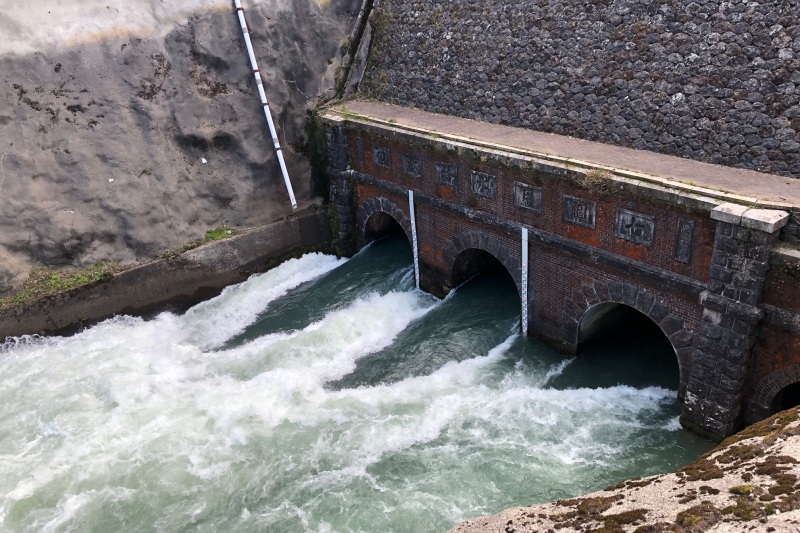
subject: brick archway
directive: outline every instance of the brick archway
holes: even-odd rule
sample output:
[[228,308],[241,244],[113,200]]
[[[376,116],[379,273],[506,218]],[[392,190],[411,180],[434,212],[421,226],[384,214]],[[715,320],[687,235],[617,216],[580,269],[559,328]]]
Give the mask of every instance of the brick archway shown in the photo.
[[412,238],[411,221],[402,210],[390,200],[384,197],[372,197],[361,204],[357,213],[357,221],[360,232],[360,238],[363,244],[365,244],[367,224],[370,217],[377,213],[383,213],[393,218],[402,228],[407,238],[409,243],[412,243]]
[[454,236],[448,243],[443,253],[443,259],[450,267],[450,282],[453,283],[453,271],[457,259],[462,252],[472,249],[478,250],[488,253],[500,262],[512,277],[517,288],[518,294],[522,295],[521,286],[521,269],[520,258],[514,256],[507,246],[494,237],[478,231],[462,231]]
[[746,414],[746,423],[754,423],[764,419],[771,415],[772,402],[781,390],[790,385],[800,382],[800,365],[794,364],[779,369],[774,371],[761,380],[757,386],[750,400]]
[[567,330],[567,337],[573,339],[575,348],[578,344],[581,322],[589,310],[599,305],[613,303],[628,306],[640,312],[654,322],[669,340],[677,357],[680,376],[679,397],[683,396],[691,368],[693,332],[685,327],[684,319],[671,312],[669,304],[659,299],[652,293],[634,284],[610,281],[595,281],[592,285],[587,284],[573,291],[565,300],[564,323]]

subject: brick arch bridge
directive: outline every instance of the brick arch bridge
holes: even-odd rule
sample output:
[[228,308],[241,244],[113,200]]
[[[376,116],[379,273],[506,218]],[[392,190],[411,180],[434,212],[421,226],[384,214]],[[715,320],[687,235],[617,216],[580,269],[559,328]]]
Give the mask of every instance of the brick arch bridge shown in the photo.
[[[576,354],[585,318],[617,304],[638,310],[659,326],[674,348],[680,369],[681,420],[687,427],[720,438],[768,414],[772,399],[782,388],[800,380],[800,328],[800,251],[787,251],[795,235],[800,237],[800,207],[762,201],[760,206],[741,205],[742,197],[620,169],[537,151],[536,144],[507,146],[459,136],[348,112],[325,111],[322,116],[327,141],[332,211],[339,229],[337,246],[349,255],[365,244],[377,212],[395,219],[417,250],[420,288],[443,297],[460,279],[454,267],[467,250],[482,250],[496,258],[512,276],[523,301],[522,321],[529,334],[569,354]],[[660,155],[656,169],[694,169],[699,177],[708,174],[710,165]],[[640,156],[615,147],[615,155],[629,164]],[[518,131],[497,126],[498,137],[512,139]],[[594,143],[581,142],[590,153]]]

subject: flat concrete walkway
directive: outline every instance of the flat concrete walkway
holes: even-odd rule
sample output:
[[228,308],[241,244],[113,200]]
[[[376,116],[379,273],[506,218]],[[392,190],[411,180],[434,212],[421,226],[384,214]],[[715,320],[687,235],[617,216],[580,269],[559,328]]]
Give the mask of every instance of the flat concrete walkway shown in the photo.
[[577,139],[572,137],[539,132],[427,112],[416,109],[378,102],[348,101],[331,108],[348,116],[356,116],[388,123],[389,126],[421,132],[434,132],[444,136],[461,138],[498,149],[507,148],[515,152],[524,152],[554,160],[569,160],[574,164],[584,163],[617,169],[640,175],[631,177],[645,179],[651,177],[657,180],[679,182],[691,189],[701,188],[752,198],[768,204],[773,203],[779,206],[800,208],[800,180],[775,175],[705,163],[679,157]]

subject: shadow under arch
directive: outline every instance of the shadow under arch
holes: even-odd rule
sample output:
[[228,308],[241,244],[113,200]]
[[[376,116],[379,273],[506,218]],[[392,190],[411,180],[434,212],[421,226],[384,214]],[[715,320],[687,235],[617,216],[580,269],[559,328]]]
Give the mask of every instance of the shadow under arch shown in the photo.
[[778,412],[800,404],[800,364],[794,364],[775,370],[760,381],[756,387],[748,406],[745,417],[748,424],[760,421]]
[[484,270],[501,265],[513,281],[517,289],[517,293],[521,298],[521,269],[519,257],[515,257],[505,244],[490,236],[479,232],[468,231],[457,234],[448,244],[443,253],[443,259],[450,267],[450,275],[449,280],[451,289]]
[[632,316],[656,327],[669,344],[676,357],[679,376],[678,396],[681,400],[684,396],[691,366],[693,333],[686,326],[683,319],[673,313],[668,303],[659,299],[656,295],[645,289],[630,283],[598,281],[591,285],[587,285],[575,290],[565,301],[565,322],[568,332],[571,331],[575,353],[584,345],[613,330]]
[[412,241],[410,220],[400,208],[391,201],[383,197],[373,197],[361,204],[357,213],[358,226],[360,230],[360,247],[378,239],[397,233],[404,233],[410,246]]

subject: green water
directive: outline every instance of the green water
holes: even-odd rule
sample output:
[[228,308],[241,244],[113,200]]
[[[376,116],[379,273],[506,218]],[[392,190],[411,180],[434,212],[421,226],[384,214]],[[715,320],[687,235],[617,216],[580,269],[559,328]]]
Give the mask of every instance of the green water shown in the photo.
[[711,447],[679,429],[676,396],[678,369],[668,345],[638,329],[590,346],[581,357],[570,360],[540,343],[518,337],[519,300],[511,280],[496,273],[476,277],[442,301],[414,290],[410,250],[405,240],[391,239],[376,243],[347,262],[316,254],[290,261],[178,316],[166,313],[150,321],[121,316],[68,338],[21,338],[0,349],[0,519],[4,531],[238,531],[267,532],[443,532],[464,519],[518,505],[530,505],[601,488],[625,478],[675,470]]

